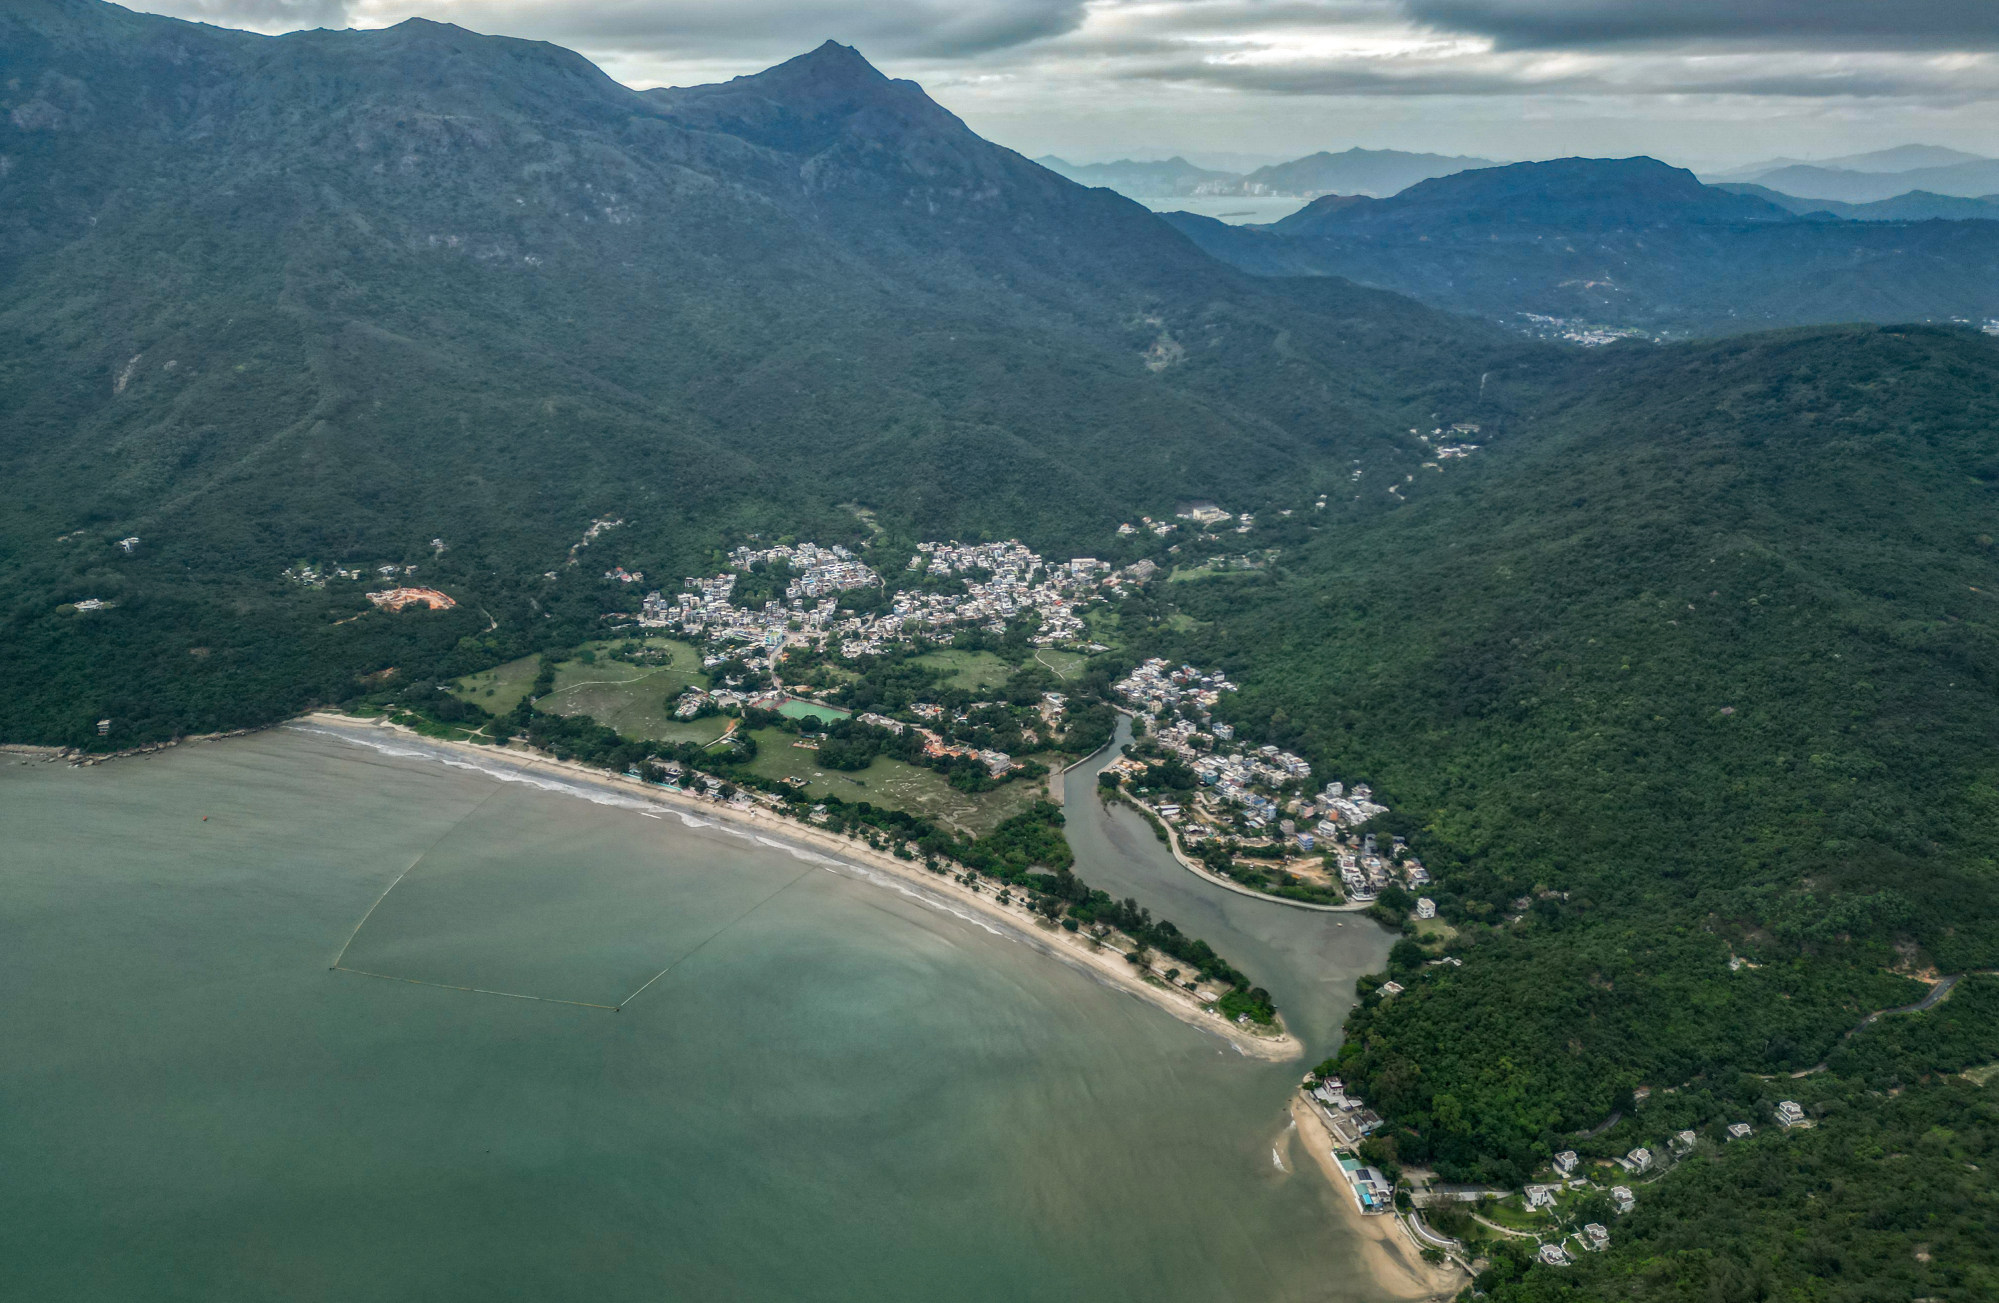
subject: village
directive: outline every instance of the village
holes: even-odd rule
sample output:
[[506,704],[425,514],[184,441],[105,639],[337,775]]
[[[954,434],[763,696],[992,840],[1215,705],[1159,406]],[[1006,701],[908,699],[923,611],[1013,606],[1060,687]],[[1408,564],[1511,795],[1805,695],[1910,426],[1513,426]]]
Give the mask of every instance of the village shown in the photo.
[[[639,626],[675,630],[688,637],[761,649],[762,659],[787,646],[836,644],[841,656],[852,659],[921,637],[940,646],[954,642],[953,626],[972,625],[998,635],[1016,617],[1032,611],[1039,625],[1029,640],[1036,646],[1088,645],[1080,609],[1103,599],[1100,587],[1120,584],[1110,565],[1087,557],[1052,565],[1016,540],[984,544],[921,542],[907,569],[916,576],[956,581],[963,591],[931,587],[896,591],[881,610],[839,610],[839,593],[885,586],[881,575],[839,544],[826,548],[810,543],[759,549],[740,547],[729,556],[733,570],[710,577],[689,576],[672,599],[655,590],[643,599]],[[790,575],[782,597],[771,597],[754,608],[736,605],[733,596],[743,573],[780,562]]]
[[[1222,674],[1156,659],[1146,660],[1112,689],[1145,725],[1154,747],[1190,768],[1199,783],[1186,800],[1145,790],[1131,793],[1131,799],[1172,831],[1177,844],[1191,849],[1226,838],[1237,851],[1277,863],[1279,869],[1307,880],[1337,874],[1346,900],[1360,905],[1374,901],[1392,884],[1416,890],[1430,883],[1429,873],[1398,836],[1383,849],[1375,834],[1358,831],[1369,821],[1387,812],[1368,785],[1329,781],[1316,793],[1311,789],[1312,767],[1301,757],[1270,744],[1252,747],[1237,741],[1233,727],[1212,714],[1221,694],[1236,689]],[[1141,754],[1121,760],[1113,769],[1141,783],[1152,768]],[[1417,918],[1434,917],[1435,903],[1419,897],[1414,910]]]
[[[1612,1233],[1600,1216],[1623,1217],[1638,1207],[1640,1189],[1707,1146],[1745,1141],[1756,1133],[1752,1123],[1737,1121],[1707,1136],[1688,1128],[1668,1134],[1659,1152],[1643,1144],[1623,1154],[1585,1158],[1572,1148],[1553,1154],[1542,1179],[1515,1190],[1440,1183],[1428,1172],[1403,1168],[1402,1189],[1364,1156],[1367,1138],[1383,1126],[1383,1119],[1337,1076],[1306,1075],[1301,1090],[1302,1099],[1330,1136],[1336,1160],[1358,1210],[1365,1216],[1394,1216],[1417,1247],[1455,1258],[1470,1270],[1461,1241],[1429,1224],[1473,1224],[1493,1235],[1530,1242],[1536,1260],[1550,1267],[1572,1266],[1582,1254],[1607,1249]],[[1772,1121],[1781,1131],[1804,1130],[1814,1125],[1795,1101],[1783,1100],[1772,1106]],[[1641,1105],[1653,1092],[1641,1086],[1634,1094]]]

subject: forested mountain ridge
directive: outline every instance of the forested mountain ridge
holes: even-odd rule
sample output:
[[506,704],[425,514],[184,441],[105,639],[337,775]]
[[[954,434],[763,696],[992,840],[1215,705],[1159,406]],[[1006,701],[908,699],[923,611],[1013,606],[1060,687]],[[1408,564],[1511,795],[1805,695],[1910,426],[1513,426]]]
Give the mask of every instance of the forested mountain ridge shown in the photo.
[[1559,160],[1478,170],[1422,183],[1385,200],[1332,195],[1267,228],[1236,227],[1184,212],[1166,217],[1204,249],[1247,270],[1270,276],[1332,275],[1405,293],[1438,307],[1531,328],[1529,315],[1678,336],[1727,334],[1782,326],[1856,321],[1981,320],[1999,315],[1999,226],[1976,222],[1851,222],[1801,217],[1766,199],[1700,183],[1691,174],[1648,158]]
[[[1509,1298],[1869,1298],[1906,1277],[1916,1294],[1975,1299],[1996,1265],[1978,1244],[1992,1207],[1991,1179],[1973,1168],[1950,1204],[1925,1199],[1912,1172],[1872,1166],[1893,1143],[1957,1124],[1971,1163],[1987,1148],[1990,1103],[1935,1080],[1904,1099],[1879,1095],[1999,1058],[1999,1026],[1991,1000],[1881,1022],[1879,1037],[1963,1022],[1960,1040],[1928,1057],[1891,1054],[1875,1034],[1845,1039],[1871,1012],[1914,1003],[1926,988],[1913,975],[1999,969],[1999,657],[1999,343],[1964,330],[1858,328],[1667,348],[1619,345],[1532,405],[1468,459],[1412,470],[1406,503],[1364,492],[1265,573],[1176,587],[1183,625],[1168,654],[1223,667],[1244,687],[1227,709],[1246,735],[1297,748],[1340,775],[1370,781],[1437,880],[1427,891],[1455,935],[1399,945],[1386,974],[1408,989],[1365,993],[1334,1068],[1388,1117],[1376,1156],[1462,1180],[1520,1182],[1562,1148],[1608,1158],[1691,1127],[1707,1138],[1703,1169],[1638,1187],[1642,1220],[1612,1220],[1613,1252],[1573,1272],[1537,1267]],[[1822,1130],[1796,1142],[1771,1125],[1770,1105],[1786,1097],[1809,1105]],[[1756,1148],[1718,1153],[1722,1125],[1741,1120],[1767,1134]],[[1525,1264],[1499,1258],[1487,1290],[1514,1289]],[[1880,1195],[1833,1192],[1860,1179],[1880,1182]],[[1925,1241],[1939,1247],[1933,1268],[1910,1256]],[[1948,1132],[1927,1142],[1940,1156],[1957,1151]]]
[[[0,512],[10,691],[0,730],[12,739],[86,743],[103,716],[128,721],[118,742],[250,723],[350,691],[354,677],[484,637],[482,654],[596,615],[597,594],[560,561],[593,516],[628,520],[606,560],[679,575],[737,530],[852,532],[842,501],[883,505],[923,532],[1026,534],[1072,547],[1176,496],[1331,474],[1324,462],[1475,386],[1484,357],[1512,346],[1476,326],[1344,284],[1272,285],[1215,263],[1129,200],[1077,186],[971,134],[955,117],[836,44],[727,86],[638,94],[561,49],[415,20],[384,31],[306,32],[272,39],[132,13],[92,0],[35,0],[0,13],[0,400],[10,414],[0,460],[15,491]],[[354,611],[278,578],[293,562],[419,565],[467,599],[459,612],[428,621],[337,623]],[[57,611],[87,597],[114,603],[83,621]]]

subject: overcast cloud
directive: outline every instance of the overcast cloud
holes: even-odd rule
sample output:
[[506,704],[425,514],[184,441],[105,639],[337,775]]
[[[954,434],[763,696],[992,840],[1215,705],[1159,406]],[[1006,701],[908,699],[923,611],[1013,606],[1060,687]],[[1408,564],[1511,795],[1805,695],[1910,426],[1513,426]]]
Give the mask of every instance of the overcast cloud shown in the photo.
[[1771,154],[1827,156],[1917,141],[1999,153],[1991,128],[1999,105],[1999,0],[588,0],[137,0],[137,8],[269,32],[321,26],[384,26],[413,15],[574,47],[631,85],[690,84],[751,72],[833,38],[856,46],[889,74],[916,79],[983,134],[1031,154],[1054,151],[1079,160],[1179,152],[1285,156],[1358,144],[1504,157],[1649,153],[1684,163],[1713,165]]

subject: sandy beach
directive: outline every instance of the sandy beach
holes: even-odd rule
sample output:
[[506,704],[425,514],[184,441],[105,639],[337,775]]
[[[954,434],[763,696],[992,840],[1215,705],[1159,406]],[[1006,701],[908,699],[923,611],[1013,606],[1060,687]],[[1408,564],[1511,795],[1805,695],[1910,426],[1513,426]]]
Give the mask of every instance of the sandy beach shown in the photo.
[[1245,1055],[1275,1062],[1300,1057],[1304,1046],[1289,1033],[1257,1034],[1207,1010],[1193,996],[1159,981],[1139,977],[1119,950],[1093,945],[1079,933],[1069,933],[1019,905],[1000,905],[991,886],[975,891],[946,874],[936,874],[855,840],[755,807],[744,809],[511,746],[507,748],[427,738],[399,725],[316,711],[294,722],[362,739],[396,736],[489,765],[501,765],[632,795],[665,809],[750,830],[769,840],[812,850],[1002,928],[1043,953],[1084,970],[1097,979],[1158,1006],[1188,1024],[1226,1039]]
[[1364,1215],[1358,1208],[1333,1153],[1333,1138],[1309,1105],[1294,1092],[1289,1113],[1296,1126],[1298,1138],[1339,1196],[1337,1202],[1360,1245],[1360,1259],[1377,1286],[1390,1298],[1416,1303],[1453,1298],[1468,1282],[1467,1274],[1452,1261],[1434,1265],[1422,1259],[1419,1249],[1394,1215]]

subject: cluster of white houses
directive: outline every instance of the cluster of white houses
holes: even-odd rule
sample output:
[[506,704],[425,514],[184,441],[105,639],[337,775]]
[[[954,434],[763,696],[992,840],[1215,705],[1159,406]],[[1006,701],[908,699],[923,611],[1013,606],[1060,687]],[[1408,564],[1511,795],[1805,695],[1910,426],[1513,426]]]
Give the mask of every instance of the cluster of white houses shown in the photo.
[[846,658],[875,653],[918,636],[946,645],[953,641],[952,625],[973,625],[999,634],[1016,615],[1032,610],[1040,619],[1032,643],[1047,646],[1080,642],[1086,635],[1080,609],[1101,599],[1098,589],[1108,581],[1109,565],[1087,557],[1052,565],[1016,540],[985,544],[921,542],[909,568],[924,575],[957,580],[958,590],[898,590],[882,612],[839,614],[837,593],[883,584],[880,575],[844,548],[805,543],[761,549],[739,548],[729,556],[736,571],[782,560],[793,572],[783,599],[770,599],[754,610],[734,605],[737,573],[686,578],[682,592],[671,599],[656,591],[644,598],[639,624],[717,641],[734,641],[771,648],[832,638]]
[[[1367,785],[1329,781],[1316,793],[1309,789],[1313,769],[1305,759],[1271,744],[1253,748],[1236,740],[1234,728],[1213,715],[1222,694],[1237,687],[1222,674],[1152,658],[1112,686],[1120,698],[1149,721],[1158,746],[1190,765],[1201,785],[1187,806],[1161,805],[1153,811],[1174,825],[1184,843],[1195,846],[1213,836],[1227,835],[1335,857],[1348,897],[1368,901],[1394,882],[1416,889],[1428,884],[1431,877],[1398,836],[1387,849],[1378,848],[1376,835],[1358,830],[1387,810]],[[1426,899],[1418,902],[1419,917],[1434,916],[1434,906]]]
[[785,563],[792,573],[785,595],[788,602],[819,598],[839,592],[880,585],[882,581],[878,573],[840,544],[827,548],[808,542],[795,545],[780,545],[765,549],[738,548],[728,556],[733,568],[747,571],[757,564]]

